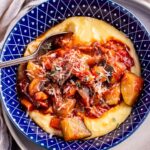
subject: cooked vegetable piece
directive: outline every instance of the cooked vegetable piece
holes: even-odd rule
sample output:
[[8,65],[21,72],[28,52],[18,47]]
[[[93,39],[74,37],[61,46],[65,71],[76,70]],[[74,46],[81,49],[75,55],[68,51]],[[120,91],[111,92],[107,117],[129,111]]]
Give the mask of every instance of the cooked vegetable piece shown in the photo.
[[[123,69],[123,65],[122,67],[117,67],[115,68],[116,72],[113,73],[111,79],[110,78],[110,83],[113,84],[120,82],[120,80],[122,76],[123,75],[125,70]],[[118,63],[117,62],[117,64],[118,64]],[[116,66],[117,66],[117,65],[116,64]]]
[[124,102],[129,105],[132,106],[134,105],[137,100],[138,97],[142,89],[143,85],[143,79],[140,77],[130,72],[126,72],[123,77],[121,81],[121,91],[123,98]]
[[90,99],[89,93],[90,95],[89,90],[87,87],[81,87],[83,88],[78,88],[78,90],[77,90],[79,94],[82,98],[82,100],[81,98],[82,102],[84,105],[85,106],[89,107],[90,105],[89,101]]
[[76,88],[75,87],[71,87],[68,93],[67,92],[68,96],[67,94],[68,98],[70,96],[74,96],[75,92],[76,92]]
[[42,67],[43,65],[45,69],[50,70],[52,66],[52,62],[56,56],[56,55],[57,54],[53,53],[48,55],[47,54],[40,56],[40,58],[39,59],[42,65]]
[[65,97],[69,97],[74,96],[74,95],[76,91],[76,86],[68,83],[65,87],[64,85],[63,91],[63,95],[64,93]]
[[88,137],[91,135],[90,131],[87,129],[82,120],[78,117],[74,117],[72,118],[65,118],[62,120],[61,120],[60,124],[61,122],[61,126],[64,138],[66,141],[75,140],[76,140]]
[[21,98],[21,103],[24,107],[25,105],[25,108],[29,111],[33,110],[33,104],[28,100],[24,98],[22,100]]
[[75,105],[76,101],[75,99],[67,98],[69,99],[65,99],[65,100],[60,107],[58,107],[54,108],[55,112],[60,116],[65,117],[70,114],[73,109]]
[[45,109],[48,109],[48,103],[45,101],[46,102],[42,101],[38,101],[37,103],[37,107],[41,107]]
[[117,84],[111,88],[106,92],[104,94],[104,99],[105,99],[107,104],[110,105],[114,105],[118,104],[118,103],[120,100],[120,92],[121,94],[120,89],[120,83]]
[[51,106],[45,110],[42,110],[42,113],[45,114],[52,114],[53,112],[52,106]]
[[43,77],[44,75],[44,71],[41,66],[38,65],[31,61],[29,61],[27,67],[27,74],[30,80],[34,79],[35,78],[40,76]]
[[61,129],[60,126],[60,119],[57,117],[53,117],[50,122],[50,126],[56,129],[60,130]]
[[104,67],[100,66],[96,66],[96,65],[91,69],[93,70],[91,70],[93,75],[98,79],[103,82],[107,80],[107,75],[108,77],[106,70],[105,71]]
[[99,56],[95,56],[93,57],[89,57],[91,58],[87,59],[87,64],[90,66],[92,66],[99,62],[101,57]]
[[34,94],[34,99],[38,101],[40,101],[47,100],[48,96],[48,95],[41,91],[37,92]]
[[44,114],[42,113],[38,110],[33,110],[35,111],[31,111],[30,110],[29,115],[31,118],[32,119],[44,130],[51,135],[54,135],[55,134],[62,137],[62,133],[61,130],[56,130],[56,129],[51,127],[50,124],[51,119],[54,117],[55,116],[53,116],[49,114]]
[[29,86],[29,94],[32,96],[37,92],[41,91],[40,90],[40,85],[42,84],[42,80],[44,79],[41,78],[36,78],[32,80]]

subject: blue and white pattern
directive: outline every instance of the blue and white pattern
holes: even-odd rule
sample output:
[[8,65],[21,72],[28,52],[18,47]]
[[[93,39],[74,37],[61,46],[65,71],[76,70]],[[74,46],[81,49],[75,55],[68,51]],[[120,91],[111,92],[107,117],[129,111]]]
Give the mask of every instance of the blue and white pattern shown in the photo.
[[148,33],[141,23],[136,19],[137,18],[124,8],[117,4],[109,0],[49,0],[28,12],[15,26],[9,35],[6,41],[1,54],[1,61],[11,60],[22,56],[27,44],[34,40],[37,37],[50,28],[54,25],[58,23],[71,16],[89,16],[104,20],[117,28],[125,33],[133,42],[137,51],[137,53],[140,59],[142,70],[142,75],[144,78],[144,89],[140,97],[138,102],[134,108],[131,114],[125,122],[117,129],[106,135],[102,137],[85,141],[80,140],[71,142],[66,142],[62,139],[57,137],[51,137],[33,122],[26,114],[22,108],[19,102],[16,89],[17,66],[8,67],[1,70],[0,74],[1,78],[0,85],[1,91],[2,101],[9,116],[12,121],[20,130],[24,135],[36,143],[46,148],[57,150],[65,149],[66,150],[71,150],[76,149],[81,150],[86,149],[91,150],[104,149],[108,149],[113,146],[121,142],[135,131],[143,121],[148,114],[150,109],[150,42],[150,37]]

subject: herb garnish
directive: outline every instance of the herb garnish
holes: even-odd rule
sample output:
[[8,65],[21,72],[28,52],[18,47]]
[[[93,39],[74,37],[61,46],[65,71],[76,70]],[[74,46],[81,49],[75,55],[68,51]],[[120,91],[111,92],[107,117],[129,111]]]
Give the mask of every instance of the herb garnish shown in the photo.
[[76,82],[76,86],[79,88],[81,88],[81,83],[80,82]]
[[116,122],[116,120],[113,116],[112,121],[115,122]]

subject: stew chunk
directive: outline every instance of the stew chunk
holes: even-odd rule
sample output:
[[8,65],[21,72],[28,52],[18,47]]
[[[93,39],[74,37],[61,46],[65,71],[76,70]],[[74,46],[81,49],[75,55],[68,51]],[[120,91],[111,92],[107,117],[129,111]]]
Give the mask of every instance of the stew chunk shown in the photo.
[[89,137],[91,134],[89,130],[87,129],[82,120],[78,117],[75,117],[71,118],[64,118],[61,122],[61,126],[64,138],[67,141],[81,139],[87,137]]
[[132,106],[134,105],[138,97],[140,92],[141,92],[143,85],[143,79],[140,77],[130,72],[126,72],[123,77],[121,81],[121,91],[123,98],[124,102],[129,105]]

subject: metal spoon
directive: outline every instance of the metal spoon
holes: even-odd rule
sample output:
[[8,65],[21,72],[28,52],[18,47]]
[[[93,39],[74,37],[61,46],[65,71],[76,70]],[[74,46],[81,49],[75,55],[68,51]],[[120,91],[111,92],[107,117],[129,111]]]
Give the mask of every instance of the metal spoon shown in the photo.
[[[39,56],[40,56],[47,53],[50,49],[53,50],[57,47],[55,46],[57,45],[53,45],[54,42],[57,38],[62,37],[68,34],[72,34],[71,35],[73,34],[70,32],[60,32],[62,33],[55,34],[48,37],[43,41],[41,42],[36,51],[32,54],[28,56],[19,58],[12,60],[1,62],[0,63],[0,68],[2,68],[15,65],[27,62],[30,60],[32,60]],[[53,49],[52,48],[53,46]]]

